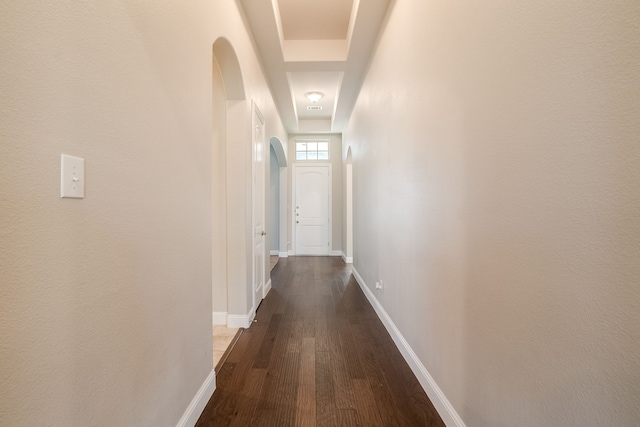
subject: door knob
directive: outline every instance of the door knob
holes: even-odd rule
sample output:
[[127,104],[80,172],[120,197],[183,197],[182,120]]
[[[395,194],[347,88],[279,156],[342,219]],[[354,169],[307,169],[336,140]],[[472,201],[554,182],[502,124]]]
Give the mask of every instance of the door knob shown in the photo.
[[261,234],[263,236],[265,236],[267,233],[264,231],[262,231]]

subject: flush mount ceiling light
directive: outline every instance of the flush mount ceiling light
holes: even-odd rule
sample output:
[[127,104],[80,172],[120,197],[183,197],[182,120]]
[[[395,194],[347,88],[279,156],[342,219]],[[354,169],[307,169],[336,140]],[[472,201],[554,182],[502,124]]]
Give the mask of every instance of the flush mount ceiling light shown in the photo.
[[313,91],[315,92],[308,92],[304,95],[307,99],[313,103],[315,103],[321,99],[321,98],[325,95],[321,92]]

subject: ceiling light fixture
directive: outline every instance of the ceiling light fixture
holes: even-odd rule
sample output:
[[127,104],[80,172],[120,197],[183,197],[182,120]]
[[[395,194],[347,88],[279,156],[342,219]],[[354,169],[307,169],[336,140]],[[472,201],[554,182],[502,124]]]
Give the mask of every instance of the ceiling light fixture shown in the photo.
[[315,91],[313,92],[308,92],[304,95],[307,99],[313,103],[315,103],[321,99],[324,95],[322,92]]

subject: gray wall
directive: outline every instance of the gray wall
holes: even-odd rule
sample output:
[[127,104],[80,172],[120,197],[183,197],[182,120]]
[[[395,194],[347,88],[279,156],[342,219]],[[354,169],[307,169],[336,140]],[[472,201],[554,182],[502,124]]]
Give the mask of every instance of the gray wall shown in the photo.
[[346,132],[343,145],[353,147],[355,182],[355,267],[371,289],[378,278],[384,280],[384,293],[373,293],[467,426],[636,426],[640,424],[640,72],[640,1],[455,2],[427,0],[395,1]]

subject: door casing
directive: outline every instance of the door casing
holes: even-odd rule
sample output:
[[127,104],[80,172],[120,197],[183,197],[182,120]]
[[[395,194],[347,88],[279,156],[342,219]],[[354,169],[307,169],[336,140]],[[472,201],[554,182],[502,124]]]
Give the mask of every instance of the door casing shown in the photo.
[[255,313],[260,302],[264,297],[264,292],[266,272],[266,235],[265,212],[266,208],[265,197],[266,143],[264,123],[263,117],[255,103],[252,103],[252,220],[253,281],[252,282],[253,306],[252,313]]

